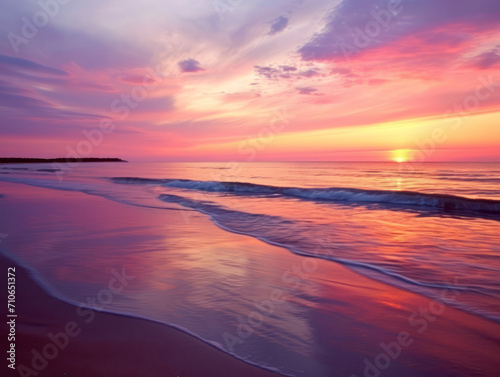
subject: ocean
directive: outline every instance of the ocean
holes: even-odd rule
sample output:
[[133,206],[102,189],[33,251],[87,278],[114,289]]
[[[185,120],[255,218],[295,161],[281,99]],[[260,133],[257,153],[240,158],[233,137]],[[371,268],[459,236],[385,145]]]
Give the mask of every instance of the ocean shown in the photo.
[[[59,298],[99,309],[144,318],[177,327],[218,348],[248,362],[291,376],[332,376],[337,364],[342,375],[363,374],[363,365],[342,361],[355,353],[360,360],[372,357],[379,344],[405,328],[421,330],[409,301],[444,303],[449,310],[500,325],[500,163],[367,163],[300,162],[208,163],[131,163],[18,164],[0,166],[0,181],[40,188],[40,196],[21,201],[9,200],[8,193],[0,199],[0,233],[7,234],[4,251],[35,271],[40,283]],[[98,294],[112,275],[124,269],[137,280],[110,299]],[[68,192],[96,196],[114,204],[112,211],[63,196]],[[444,340],[428,336],[423,347],[438,347]],[[47,188],[61,196],[48,195]]]

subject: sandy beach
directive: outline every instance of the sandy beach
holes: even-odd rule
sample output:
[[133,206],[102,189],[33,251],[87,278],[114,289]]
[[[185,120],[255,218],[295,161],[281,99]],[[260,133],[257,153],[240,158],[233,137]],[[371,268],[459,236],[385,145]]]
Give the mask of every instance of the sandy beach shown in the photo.
[[[242,270],[248,274],[248,286],[241,288],[246,292],[256,291],[260,300],[270,297],[270,286],[283,292],[282,303],[248,341],[259,341],[257,337],[291,310],[306,306],[301,297],[311,296],[309,307],[291,318],[295,321],[286,331],[308,337],[318,350],[313,353],[304,352],[301,363],[311,368],[310,376],[374,376],[382,373],[386,376],[496,376],[500,366],[500,324],[452,308],[447,303],[461,298],[451,285],[443,294],[444,300],[434,300],[366,278],[337,263],[297,256],[285,249],[269,245],[253,238],[220,231],[203,214],[191,217],[190,228],[215,238],[213,253],[220,260],[225,249],[231,258],[235,257],[234,250],[238,250]],[[83,193],[45,189],[2,182],[0,186],[2,215],[2,232],[8,234],[2,245],[18,259],[42,266],[41,276],[47,282],[63,279],[68,283],[59,287],[64,292],[95,278],[96,271],[103,271],[102,283],[92,287],[96,293],[109,281],[105,260],[98,256],[112,245],[122,250],[111,265],[125,265],[129,274],[137,276],[130,298],[124,297],[124,306],[136,293],[139,297],[149,294],[150,286],[157,285],[168,294],[178,289],[163,282],[164,276],[178,276],[178,285],[196,278],[196,284],[181,294],[189,296],[191,305],[198,304],[200,327],[207,321],[216,324],[209,309],[210,285],[221,279],[223,271],[202,251],[212,238],[197,242],[194,232],[185,247],[192,254],[170,260],[163,249],[143,255],[136,253],[141,245],[150,247],[158,230],[154,224],[184,224],[182,216],[167,217],[173,211],[157,210],[126,205]],[[248,364],[177,329],[147,320],[78,308],[46,293],[22,267],[2,256],[2,275],[5,280],[7,267],[16,266],[16,366],[26,366],[25,374],[9,371],[8,375],[65,376],[271,376],[275,374]],[[65,250],[69,253],[77,245],[89,255],[74,261],[70,258],[43,264],[43,253]],[[237,308],[239,297],[228,293],[217,300],[220,307]],[[195,268],[189,265],[195,255],[212,272],[198,276]],[[123,224],[137,224],[138,218],[142,227],[124,241]],[[235,335],[242,311],[228,319],[227,329]],[[280,279],[296,267],[301,266],[306,270],[287,280]],[[169,243],[181,247],[183,241],[167,231]],[[269,348],[268,352],[273,359],[285,358],[278,349]],[[172,296],[164,305],[175,306],[181,296]],[[52,360],[32,359],[44,351]],[[214,329],[222,345],[224,329]],[[0,300],[7,302],[6,291],[2,290]],[[2,335],[2,348],[7,350],[6,337]],[[62,349],[50,345],[58,342],[63,345]],[[78,230],[78,235],[69,234],[71,229]],[[2,331],[5,335],[8,330],[4,322]],[[159,246],[168,242],[162,238]]]
[[[5,376],[94,376],[146,376],[151,377],[168,376],[243,376],[270,377],[278,375],[244,363],[174,328],[144,320],[100,312],[85,312],[85,316],[79,315],[78,308],[50,296],[34,282],[27,270],[4,256],[0,256],[3,280],[7,280],[6,271],[7,267],[14,267],[16,274],[16,310],[18,314],[16,321],[16,371],[7,368],[3,359],[2,370],[6,372]],[[2,290],[0,296],[1,303],[7,302],[6,290]],[[2,350],[8,350],[6,336],[2,336]],[[2,323],[2,335],[7,334],[8,330],[6,323]]]

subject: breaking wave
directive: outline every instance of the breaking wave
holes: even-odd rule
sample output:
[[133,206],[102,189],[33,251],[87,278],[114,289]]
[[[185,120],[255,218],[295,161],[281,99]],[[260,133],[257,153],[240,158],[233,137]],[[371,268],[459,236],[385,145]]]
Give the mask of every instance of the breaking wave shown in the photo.
[[209,192],[224,193],[244,195],[272,195],[297,198],[307,200],[313,200],[360,203],[377,203],[436,208],[453,211],[466,211],[483,212],[495,214],[500,214],[500,200],[471,198],[454,195],[426,193],[411,191],[371,190],[341,187],[317,188],[281,187],[239,182],[201,181],[181,179],[154,179],[131,177],[119,177],[110,179],[115,183],[126,184],[153,184],[170,187]]

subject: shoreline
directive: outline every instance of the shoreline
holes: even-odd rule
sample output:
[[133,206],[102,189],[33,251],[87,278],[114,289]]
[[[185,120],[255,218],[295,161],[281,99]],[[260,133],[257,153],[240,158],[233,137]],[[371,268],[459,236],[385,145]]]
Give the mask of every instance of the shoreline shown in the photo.
[[[500,338],[500,325],[453,308],[440,301],[434,300],[369,279],[339,264],[316,259],[313,274],[281,280],[281,273],[290,274],[290,269],[311,260],[249,237],[217,230],[206,215],[194,215],[190,229],[196,224],[196,232],[222,236],[214,240],[229,242],[228,255],[232,257],[233,249],[262,263],[247,266],[243,271],[252,271],[255,265],[266,279],[265,267],[271,277],[265,287],[277,287],[288,295],[284,303],[276,307],[278,315],[298,298],[297,284],[304,287],[316,287],[317,297],[293,329],[307,328],[311,335],[311,343],[323,347],[309,358],[325,369],[310,369],[308,376],[363,375],[366,362],[373,363],[386,352],[381,343],[393,345],[395,341],[400,343],[401,352],[382,373],[388,377],[404,375],[419,377],[430,374],[449,377],[466,376],[480,371],[482,376],[494,376],[500,364],[497,358],[499,347],[493,343]],[[4,244],[31,267],[40,255],[52,249],[62,251],[68,246],[79,244],[86,251],[74,266],[67,257],[65,262],[28,269],[38,276],[37,270],[46,274],[42,281],[56,274],[67,283],[88,281],[90,271],[105,272],[97,286],[76,299],[83,302],[87,294],[93,295],[108,281],[110,268],[125,266],[130,273],[139,277],[133,284],[143,285],[140,291],[147,294],[147,282],[154,284],[161,282],[164,275],[180,273],[178,283],[185,282],[187,269],[176,270],[177,262],[194,254],[176,254],[173,247],[166,247],[172,253],[164,254],[165,242],[172,239],[167,246],[179,245],[174,232],[166,239],[162,224],[184,222],[180,213],[171,218],[169,212],[125,205],[103,198],[78,192],[61,191],[15,183],[1,182],[0,190],[8,199],[1,203],[5,220],[0,231],[9,235]],[[58,364],[55,372],[39,376],[62,375],[79,363],[87,370],[81,375],[104,376],[227,376],[279,376],[234,357],[180,330],[139,317],[98,312],[96,318],[106,318],[96,327],[97,320],[87,325],[84,321],[89,315],[77,315],[76,307],[49,295],[39,287],[26,287],[29,293],[19,302],[31,305],[38,300],[40,309],[23,309],[23,330],[27,335],[23,351],[26,362],[31,363],[33,343],[43,348],[47,342],[48,331],[57,334],[64,330],[68,321],[77,322],[79,328],[70,327],[69,332],[83,330],[60,355],[74,349],[66,361],[59,366],[60,354],[53,362]],[[148,230],[142,230],[150,243],[153,237],[159,237],[159,254],[139,254],[132,245],[143,245],[137,235],[124,241],[123,236],[137,227],[137,220]],[[103,240],[110,240],[114,248],[120,249],[117,259],[106,265],[99,252],[107,247]],[[147,365],[161,365],[150,373],[139,368],[130,373],[122,364],[132,362]],[[194,243],[192,251],[203,258],[210,249],[202,249],[208,240],[203,238],[203,243]],[[207,291],[201,283],[191,287],[202,296],[191,296],[205,301]],[[203,259],[212,274],[216,267],[211,260]],[[175,343],[184,344],[187,340],[196,346],[179,349]],[[272,298],[270,289],[265,288],[260,298]],[[172,369],[167,356],[173,358],[177,369]],[[254,287],[256,279],[250,278],[248,287]],[[161,267],[162,275],[149,274]],[[70,243],[60,244],[61,239],[73,239]],[[228,359],[236,366],[230,372]],[[164,285],[166,293],[175,286]],[[276,352],[277,366],[282,355]],[[64,286],[60,286],[61,294],[64,298]],[[139,349],[141,360],[135,361]],[[140,268],[141,263],[146,263],[146,270]],[[193,371],[193,362],[199,368]],[[207,361],[212,369],[207,370]]]
[[[118,314],[96,311],[75,306],[50,295],[34,279],[28,269],[0,252],[0,262],[2,266],[15,268],[16,288],[15,309],[17,313],[15,339],[16,370],[7,368],[11,376],[25,376],[29,375],[46,376],[66,375],[71,376],[140,376],[202,376],[206,375],[235,376],[277,377],[282,375],[243,362],[176,328],[145,319]],[[9,346],[5,335],[2,339],[2,350],[9,351]],[[2,290],[0,294],[1,302],[7,303],[7,290]],[[2,274],[7,281],[7,268],[3,268]],[[2,333],[7,334],[8,326],[4,323]]]

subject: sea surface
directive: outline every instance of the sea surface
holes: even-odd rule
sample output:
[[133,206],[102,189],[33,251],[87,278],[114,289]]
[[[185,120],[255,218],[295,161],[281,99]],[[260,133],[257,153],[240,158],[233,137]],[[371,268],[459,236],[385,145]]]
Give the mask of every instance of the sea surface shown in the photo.
[[[24,232],[36,232],[46,238],[37,240],[37,248],[21,236],[12,236],[9,251],[40,274],[40,280],[60,297],[73,302],[85,302],[109,276],[110,268],[118,269],[127,258],[134,258],[136,268],[130,273],[148,277],[146,282],[117,296],[103,309],[147,318],[178,327],[223,350],[249,362],[292,376],[327,376],[331,372],[321,372],[313,355],[329,351],[309,331],[314,313],[326,310],[330,304],[316,285],[304,283],[288,295],[285,304],[263,320],[255,314],[254,323],[259,322],[250,336],[245,337],[243,324],[251,312],[277,289],[309,268],[314,276],[317,259],[341,265],[367,279],[430,299],[439,298],[444,289],[451,286],[460,293],[460,300],[446,302],[453,308],[500,324],[500,163],[378,163],[288,162],[283,163],[109,163],[0,165],[0,180],[43,188],[80,192],[99,196],[123,205],[143,208],[140,218],[124,220],[106,213],[95,217],[91,235],[76,229],[81,222],[62,224],[61,217],[44,207],[38,215],[44,224]],[[274,278],[269,278],[281,263],[259,251],[259,244],[268,244],[281,249],[283,253],[304,262],[300,273],[288,266]],[[122,239],[119,243],[107,238],[105,231],[113,221],[120,224],[120,231],[115,227],[113,235]],[[72,217],[93,218],[82,209]],[[89,237],[97,241],[92,249],[88,248]],[[70,272],[82,270],[84,276],[78,278]],[[0,197],[0,208],[7,199]]]

